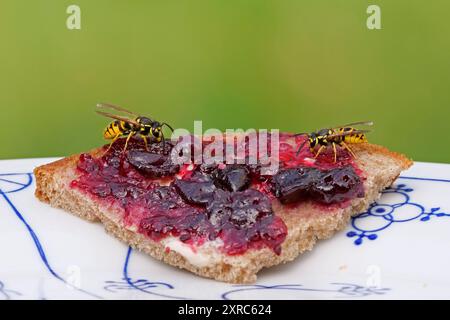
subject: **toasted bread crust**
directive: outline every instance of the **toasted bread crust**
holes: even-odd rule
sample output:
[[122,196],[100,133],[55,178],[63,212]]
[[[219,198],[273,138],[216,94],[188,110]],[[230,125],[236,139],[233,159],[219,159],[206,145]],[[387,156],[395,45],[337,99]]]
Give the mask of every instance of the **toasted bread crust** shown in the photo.
[[[125,227],[115,213],[115,208],[104,208],[89,197],[76,189],[70,187],[70,182],[76,178],[75,170],[79,155],[75,155],[38,167],[34,171],[36,179],[36,190],[35,194],[38,199],[55,207],[61,208],[89,221],[104,223],[106,231],[110,233],[127,244],[171,265],[188,270],[198,275],[222,281],[234,283],[250,283],[256,281],[256,274],[260,269],[293,260],[300,254],[311,249],[318,239],[325,239],[331,237],[335,232],[344,228],[347,224],[351,216],[367,209],[369,205],[379,197],[382,190],[393,183],[402,170],[406,169],[412,165],[412,161],[400,154],[392,152],[381,146],[366,143],[359,145],[354,145],[353,150],[357,156],[358,166],[363,169],[366,178],[364,185],[366,192],[365,198],[354,199],[348,207],[331,209],[326,212],[312,203],[302,203],[295,207],[287,207],[274,200],[272,204],[275,214],[281,217],[288,228],[288,235],[282,245],[281,255],[276,255],[272,250],[265,248],[258,250],[252,249],[239,256],[229,256],[209,247],[204,254],[217,257],[209,264],[200,266],[194,264],[183,255],[176,251],[168,249],[163,243],[153,241],[143,235]],[[102,148],[91,150],[90,154],[98,154]]]

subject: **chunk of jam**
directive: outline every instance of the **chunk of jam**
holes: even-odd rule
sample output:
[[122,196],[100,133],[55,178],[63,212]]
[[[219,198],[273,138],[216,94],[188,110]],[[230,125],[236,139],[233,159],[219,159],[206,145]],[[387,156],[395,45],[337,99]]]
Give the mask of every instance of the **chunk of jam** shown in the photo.
[[352,166],[348,165],[338,168],[323,170],[313,167],[299,167],[283,169],[276,174],[272,179],[272,186],[275,196],[284,204],[288,204],[310,199],[326,204],[337,203],[349,200],[355,197],[363,197],[364,195],[361,181]]
[[253,189],[249,189],[239,192],[230,192],[222,190],[218,190],[214,195],[213,201],[208,204],[207,209],[209,219],[215,230],[219,230],[220,237],[224,242],[224,250],[230,254],[239,254],[254,246],[259,247],[263,244],[273,249],[277,254],[281,253],[281,245],[285,238],[287,233],[287,228],[281,219],[273,214],[271,201],[265,194]]
[[[145,195],[145,204],[139,201],[137,203],[130,206],[131,211],[138,211],[144,206],[143,214],[134,223],[138,225],[138,230],[149,237],[153,240],[157,241],[164,238],[169,235],[179,237],[182,242],[199,243],[208,238],[210,234],[214,232],[206,212],[203,208],[189,205],[180,196],[173,186],[158,186],[152,191]],[[139,208],[133,208],[136,204]]]
[[175,188],[185,201],[191,204],[196,205],[205,205],[209,203],[213,199],[216,188],[214,184],[211,180],[207,179],[185,179],[187,180],[176,179],[173,184]]
[[[249,189],[242,192],[230,192],[218,189],[214,192],[214,196],[205,207],[200,206],[196,207],[177,204],[170,207],[165,207],[160,203],[153,200],[147,215],[139,222],[139,231],[145,234],[154,240],[159,240],[168,235],[177,236],[181,241],[194,244],[201,243],[205,240],[213,240],[220,238],[223,242],[223,251],[230,255],[243,254],[250,248],[259,248],[266,246],[273,249],[278,255],[281,251],[281,245],[287,235],[287,229],[281,219],[273,214],[270,201],[265,195],[255,190]],[[172,192],[171,197],[179,197]],[[179,200],[172,200],[175,204]],[[163,198],[164,202],[169,199]]]
[[[149,143],[148,149],[139,137],[130,139],[127,150],[124,152],[125,139],[118,139],[106,154],[96,158],[86,153],[81,155],[77,164],[79,176],[72,183],[72,187],[80,189],[108,205],[113,204],[123,208],[123,221],[126,225],[136,227],[139,232],[156,241],[160,240],[168,236],[174,236],[189,244],[199,245],[206,241],[220,239],[223,243],[221,250],[229,255],[244,254],[248,249],[268,247],[278,254],[281,254],[281,246],[287,235],[287,228],[282,219],[274,214],[271,203],[272,197],[277,197],[281,202],[286,204],[309,200],[325,204],[342,202],[364,194],[362,183],[357,170],[347,153],[338,152],[338,162],[330,161],[326,151],[311,163],[311,151],[307,147],[297,156],[297,146],[304,141],[304,136],[296,138],[285,134],[280,137],[279,152],[280,171],[273,176],[262,175],[262,164],[248,161],[249,156],[247,146],[244,164],[221,164],[181,166],[172,162],[170,153],[175,144],[169,141],[165,143]],[[163,185],[162,181],[171,181],[169,185]]]
[[227,165],[224,169],[218,168],[214,171],[214,180],[218,186],[230,191],[240,191],[244,190],[249,186],[251,181],[250,176],[250,169],[245,165],[235,164]]

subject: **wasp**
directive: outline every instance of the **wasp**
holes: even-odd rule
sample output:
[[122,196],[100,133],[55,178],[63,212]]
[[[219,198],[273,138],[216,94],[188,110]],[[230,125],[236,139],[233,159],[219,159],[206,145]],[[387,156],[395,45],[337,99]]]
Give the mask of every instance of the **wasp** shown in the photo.
[[349,146],[349,144],[357,144],[367,142],[367,139],[365,135],[370,130],[362,130],[354,128],[353,126],[362,125],[370,126],[374,123],[370,121],[363,121],[361,122],[356,122],[333,128],[326,128],[310,133],[301,133],[295,134],[295,136],[306,135],[307,139],[302,143],[297,151],[297,157],[300,152],[306,143],[309,143],[310,150],[314,153],[315,146],[320,146],[315,155],[316,159],[322,151],[328,146],[332,146],[334,153],[334,163],[337,159],[336,145],[347,149],[352,156],[356,158],[354,153]]
[[108,125],[104,130],[103,137],[108,140],[112,140],[106,152],[108,152],[116,140],[121,137],[127,137],[125,142],[124,151],[127,149],[128,143],[132,136],[139,134],[144,141],[146,150],[148,150],[148,138],[149,138],[156,142],[161,142],[165,143],[165,139],[162,127],[167,126],[173,133],[173,128],[168,124],[164,122],[161,123],[148,117],[138,115],[121,107],[104,103],[97,104],[97,108],[102,109],[110,109],[128,114],[131,118],[124,117],[110,113],[98,110],[95,111],[101,115],[115,120]]

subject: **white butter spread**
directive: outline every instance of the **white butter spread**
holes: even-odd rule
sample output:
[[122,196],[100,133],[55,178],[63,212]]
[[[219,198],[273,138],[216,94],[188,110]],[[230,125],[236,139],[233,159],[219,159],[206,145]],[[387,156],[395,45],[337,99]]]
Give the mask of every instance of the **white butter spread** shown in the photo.
[[220,259],[220,255],[216,251],[217,247],[221,245],[221,241],[217,240],[208,242],[200,246],[193,248],[189,245],[182,242],[177,238],[173,237],[169,237],[162,240],[163,245],[167,248],[176,252],[183,256],[189,263],[198,267],[203,267],[217,263]]

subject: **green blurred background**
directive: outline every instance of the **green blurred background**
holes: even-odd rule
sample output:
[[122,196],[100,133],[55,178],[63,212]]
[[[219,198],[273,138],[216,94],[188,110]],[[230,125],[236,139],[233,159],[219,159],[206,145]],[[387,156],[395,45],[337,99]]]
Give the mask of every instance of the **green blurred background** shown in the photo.
[[[279,128],[286,131],[303,131],[360,120],[374,120],[374,130],[369,136],[370,141],[390,147],[420,161],[450,162],[448,121],[450,117],[450,23],[448,16],[450,1],[378,0],[272,0],[139,1],[87,0],[1,0],[0,5],[0,134],[1,140],[0,159],[29,157],[60,156],[82,151],[103,143],[102,131],[108,120],[93,113],[95,104],[101,101],[115,103],[168,122],[177,127],[192,128],[194,120],[204,120],[204,128]],[[366,26],[368,4],[378,4],[382,11],[382,30],[368,30]],[[71,3],[81,6],[81,30],[66,29],[67,8]]]

